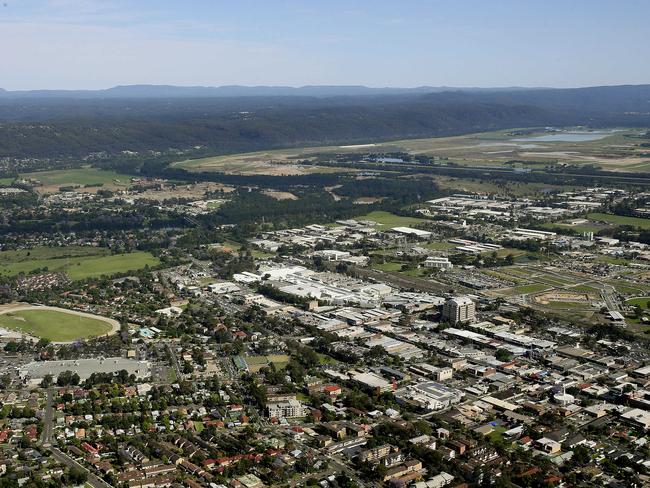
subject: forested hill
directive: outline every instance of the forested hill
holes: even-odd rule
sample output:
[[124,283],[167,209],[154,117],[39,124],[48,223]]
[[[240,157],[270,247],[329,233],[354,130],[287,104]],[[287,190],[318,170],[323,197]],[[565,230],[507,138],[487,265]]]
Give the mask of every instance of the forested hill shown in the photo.
[[179,149],[203,146],[206,153],[215,154],[295,146],[345,143],[350,144],[380,140],[450,135],[515,127],[579,125],[604,126],[650,126],[650,85],[631,87],[607,87],[566,90],[457,91],[441,93],[324,97],[282,96],[269,97],[133,98],[110,98],[0,97],[0,157],[82,157],[98,151],[110,152]]

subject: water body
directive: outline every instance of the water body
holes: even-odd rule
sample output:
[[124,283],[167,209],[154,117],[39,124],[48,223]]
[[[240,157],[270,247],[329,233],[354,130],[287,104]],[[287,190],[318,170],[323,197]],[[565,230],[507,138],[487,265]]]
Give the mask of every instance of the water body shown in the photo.
[[565,132],[536,136],[512,139],[512,141],[525,142],[583,142],[599,140],[609,136],[617,131],[595,132]]

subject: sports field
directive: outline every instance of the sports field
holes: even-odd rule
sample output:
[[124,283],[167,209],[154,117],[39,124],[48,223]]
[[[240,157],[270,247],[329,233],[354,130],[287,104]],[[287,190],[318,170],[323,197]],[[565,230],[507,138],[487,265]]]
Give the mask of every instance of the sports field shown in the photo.
[[0,314],[0,326],[27,334],[34,337],[47,339],[54,342],[69,342],[103,335],[114,331],[114,321],[93,316],[60,309],[33,307],[34,308],[9,310]]
[[159,259],[147,252],[138,252],[110,255],[108,249],[100,248],[70,246],[53,248],[39,247],[30,250],[10,251],[0,252],[0,276],[11,276],[23,273],[29,273],[36,270],[46,270],[52,272],[66,272],[71,280],[79,280],[141,269],[147,265],[154,266],[159,265]]
[[87,167],[79,168],[36,172],[21,174],[20,177],[31,181],[38,182],[42,185],[36,189],[41,192],[54,192],[58,191],[59,187],[74,186],[84,186],[89,185],[96,188],[117,189],[124,189],[131,186],[131,176],[111,171],[106,171],[94,168]]

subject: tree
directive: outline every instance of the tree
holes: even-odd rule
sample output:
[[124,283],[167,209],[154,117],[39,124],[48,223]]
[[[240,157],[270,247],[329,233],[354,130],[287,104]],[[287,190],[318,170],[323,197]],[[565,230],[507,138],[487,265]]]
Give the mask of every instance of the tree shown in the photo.
[[85,484],[88,478],[87,471],[77,468],[72,468],[63,476],[66,478],[67,484],[77,486]]
[[573,456],[571,460],[575,463],[579,465],[583,466],[589,463],[591,459],[590,453],[588,448],[582,445],[577,445],[573,450]]
[[80,378],[78,374],[68,370],[60,373],[57,378],[57,382],[58,386],[78,385],[80,381]]
[[504,349],[497,349],[495,356],[499,361],[506,362],[511,360],[512,358],[512,354],[508,351]]
[[46,388],[50,387],[53,383],[53,375],[49,374],[46,374],[43,378],[40,385],[42,388]]
[[339,487],[344,488],[356,488],[358,487],[358,483],[351,479],[350,477],[345,474],[341,474],[336,477],[336,481]]

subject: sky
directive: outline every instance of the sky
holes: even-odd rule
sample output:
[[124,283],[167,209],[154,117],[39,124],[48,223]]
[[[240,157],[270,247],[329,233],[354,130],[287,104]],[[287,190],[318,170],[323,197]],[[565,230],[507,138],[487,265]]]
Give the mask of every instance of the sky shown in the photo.
[[0,0],[0,87],[11,90],[28,89],[98,89],[127,84],[218,85],[364,85],[376,87],[452,86],[459,87],[547,86],[560,87],[650,83],[650,64],[648,60],[650,5],[649,0],[301,0]]

